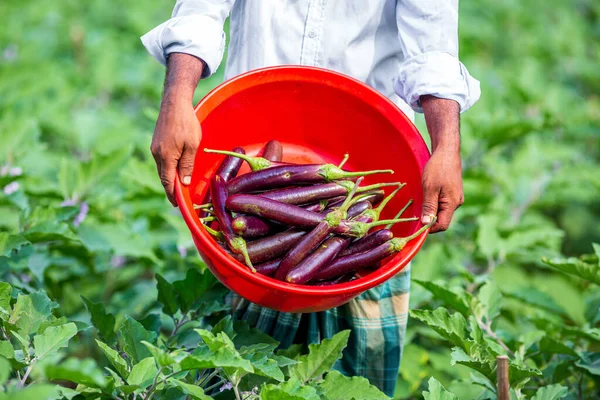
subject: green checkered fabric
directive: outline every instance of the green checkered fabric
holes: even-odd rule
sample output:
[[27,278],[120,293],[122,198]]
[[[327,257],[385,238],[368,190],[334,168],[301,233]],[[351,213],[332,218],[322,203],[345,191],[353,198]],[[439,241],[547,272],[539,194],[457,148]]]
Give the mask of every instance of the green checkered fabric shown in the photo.
[[343,358],[336,363],[335,369],[348,376],[363,376],[389,396],[393,396],[397,380],[406,330],[410,282],[410,267],[408,266],[396,276],[377,287],[369,290],[342,306],[322,312],[302,314],[298,313],[284,313],[260,307],[232,293],[227,298],[232,307],[234,318],[245,320],[251,325],[270,335],[280,342],[280,348],[286,348],[295,343],[317,343],[347,329],[351,330],[348,345],[343,353]]

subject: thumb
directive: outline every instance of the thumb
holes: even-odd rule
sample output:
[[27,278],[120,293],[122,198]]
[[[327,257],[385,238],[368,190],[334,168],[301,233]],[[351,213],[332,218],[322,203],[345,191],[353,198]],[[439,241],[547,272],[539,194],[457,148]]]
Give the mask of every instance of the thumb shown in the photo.
[[192,173],[197,150],[199,146],[186,143],[183,149],[183,151],[178,164],[178,168],[181,181],[184,185],[189,185],[191,182],[191,177]]
[[421,220],[422,224],[429,224],[432,220],[432,216],[436,216],[438,212],[439,196],[439,192],[440,191],[426,188],[424,190],[424,198],[423,203]]

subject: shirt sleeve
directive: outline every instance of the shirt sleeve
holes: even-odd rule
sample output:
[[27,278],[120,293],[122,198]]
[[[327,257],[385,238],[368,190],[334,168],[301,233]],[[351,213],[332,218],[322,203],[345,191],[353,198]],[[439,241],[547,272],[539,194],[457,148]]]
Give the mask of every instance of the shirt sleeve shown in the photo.
[[404,57],[394,84],[395,92],[417,112],[423,112],[419,99],[421,95],[431,95],[441,98],[456,100],[459,104],[461,113],[470,108],[480,97],[480,82],[473,78],[458,58],[458,0],[397,0],[396,14],[399,36]]
[[223,29],[224,23],[232,8],[235,0],[177,0],[171,19],[161,24],[141,37],[141,41],[147,50],[156,60],[165,66],[168,55],[173,52],[190,54],[203,60],[206,65],[202,77],[206,78],[216,71],[222,61],[225,45],[225,34]]

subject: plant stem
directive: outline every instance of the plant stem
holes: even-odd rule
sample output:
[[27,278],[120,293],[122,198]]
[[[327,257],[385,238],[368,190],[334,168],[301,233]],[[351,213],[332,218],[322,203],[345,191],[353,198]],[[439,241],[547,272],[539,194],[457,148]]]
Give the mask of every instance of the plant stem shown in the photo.
[[478,317],[476,320],[481,329],[482,329],[491,337],[510,355],[514,358],[515,356],[514,352],[503,342],[491,328],[491,322],[487,323],[489,324],[484,324]]
[[227,382],[222,378],[220,378],[220,381],[214,384],[207,388],[203,389],[206,392],[210,392],[208,391],[212,390],[218,386],[223,384]]
[[580,377],[578,384],[578,389],[579,399],[583,400],[584,399],[583,394],[583,381],[584,375],[582,371]]
[[147,393],[146,398],[148,400],[152,399],[153,396],[155,391],[158,384],[158,380],[164,368],[165,367],[161,367],[158,371],[154,378],[153,382],[150,388]]
[[201,383],[198,384],[198,386],[202,386],[210,382],[210,380],[216,376],[218,374],[219,370],[220,369],[215,369],[215,371],[214,371],[204,378],[203,378]]
[[188,322],[187,316],[189,315],[187,314],[185,314],[180,321],[174,320],[175,324],[174,328],[170,335],[171,337],[176,335],[179,330],[184,324]]
[[21,381],[21,387],[25,387],[24,386],[29,376],[36,361],[36,358],[33,358],[31,362],[27,368],[25,373]]

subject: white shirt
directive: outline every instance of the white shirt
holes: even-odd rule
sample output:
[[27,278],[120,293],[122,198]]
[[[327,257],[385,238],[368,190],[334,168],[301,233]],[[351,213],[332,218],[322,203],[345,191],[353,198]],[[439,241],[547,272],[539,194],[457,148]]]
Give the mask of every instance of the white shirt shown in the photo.
[[480,86],[458,59],[458,0],[177,0],[171,19],[156,27],[141,38],[144,45],[153,57],[164,65],[168,54],[175,52],[193,55],[203,60],[207,67],[203,77],[210,76],[219,66],[222,60],[225,46],[224,22],[230,13],[230,41],[225,75],[226,79],[247,71],[262,67],[291,64],[323,67],[346,74],[366,83],[394,101],[409,117],[413,116],[411,108],[422,113],[419,97],[426,94],[457,101],[462,112],[471,107],[480,97]]

